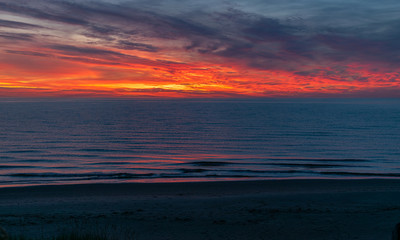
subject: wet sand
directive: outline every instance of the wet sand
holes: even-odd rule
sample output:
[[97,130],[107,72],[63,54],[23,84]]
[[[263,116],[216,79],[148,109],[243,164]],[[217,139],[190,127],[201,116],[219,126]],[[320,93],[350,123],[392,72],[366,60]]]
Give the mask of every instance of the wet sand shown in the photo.
[[271,240],[312,239],[363,239],[368,240],[391,239],[391,233],[396,223],[400,222],[400,180],[272,180],[262,181],[209,182],[197,183],[145,183],[97,184],[0,188],[0,226],[4,227],[10,234],[38,237],[51,236],[58,233],[73,231],[99,232],[109,235],[111,239],[159,240],[202,239],[266,239]]

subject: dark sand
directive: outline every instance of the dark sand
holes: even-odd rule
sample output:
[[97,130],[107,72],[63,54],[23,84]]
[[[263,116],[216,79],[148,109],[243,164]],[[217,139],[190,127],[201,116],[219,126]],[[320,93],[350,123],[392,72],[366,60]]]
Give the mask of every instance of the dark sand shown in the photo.
[[391,232],[400,219],[400,180],[272,180],[266,181],[184,183],[147,183],[70,185],[9,188],[0,188],[0,223],[10,234],[32,236],[48,236],[61,232],[74,230],[81,231],[97,231],[112,235],[114,239],[127,239],[133,236],[135,240],[225,239],[266,239],[271,240],[312,239],[337,239],[341,240],[354,239],[377,240],[391,239]]

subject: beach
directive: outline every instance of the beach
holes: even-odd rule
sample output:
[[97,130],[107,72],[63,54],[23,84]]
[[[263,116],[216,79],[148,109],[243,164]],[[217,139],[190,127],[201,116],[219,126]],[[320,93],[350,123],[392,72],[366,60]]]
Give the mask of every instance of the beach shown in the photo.
[[157,240],[174,239],[268,239],[272,240],[309,239],[391,239],[391,233],[396,223],[400,222],[400,180],[387,179],[335,180],[285,180],[171,183],[134,183],[62,185],[1,188],[0,193],[0,224],[11,236],[23,235],[29,237],[45,237],[69,231],[103,232],[113,239]]

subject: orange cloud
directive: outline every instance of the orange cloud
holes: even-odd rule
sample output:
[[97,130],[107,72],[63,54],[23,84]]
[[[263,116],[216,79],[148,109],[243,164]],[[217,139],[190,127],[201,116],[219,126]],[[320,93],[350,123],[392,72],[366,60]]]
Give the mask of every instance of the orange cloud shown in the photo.
[[0,97],[62,96],[109,97],[138,97],[147,96],[170,97],[250,97],[355,96],[363,95],[372,96],[398,96],[399,84],[398,64],[396,44],[389,35],[382,35],[382,39],[365,34],[344,34],[332,31],[321,25],[321,32],[316,32],[294,21],[287,21],[258,14],[231,9],[205,14],[193,12],[191,18],[182,14],[178,17],[170,12],[144,10],[139,6],[126,6],[108,3],[94,4],[59,2],[40,0],[41,4],[31,3],[24,5],[19,2],[6,1],[0,4],[0,60]]

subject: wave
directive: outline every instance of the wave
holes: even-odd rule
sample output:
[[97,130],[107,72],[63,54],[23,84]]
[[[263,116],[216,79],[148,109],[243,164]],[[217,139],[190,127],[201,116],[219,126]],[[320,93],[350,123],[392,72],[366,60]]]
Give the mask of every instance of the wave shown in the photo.
[[19,165],[0,165],[0,169],[6,169],[21,168],[35,168],[35,166]]
[[197,161],[188,163],[186,163],[195,166],[203,166],[207,167],[220,166],[224,166],[228,165],[235,164],[234,162],[220,161]]
[[372,177],[400,177],[400,173],[382,173],[364,172],[319,172],[320,174],[327,175],[349,176],[355,176]]
[[357,166],[352,165],[336,164],[327,164],[309,163],[271,163],[267,165],[270,165],[286,167],[295,167],[314,168],[327,168],[348,167],[352,168],[355,167],[359,167]]
[[144,174],[120,173],[66,173],[53,173],[50,172],[46,173],[19,173],[9,174],[5,176],[13,177],[34,178],[75,178],[96,179],[106,179],[111,178],[116,179],[127,178],[144,178],[153,176],[156,175],[152,173]]

